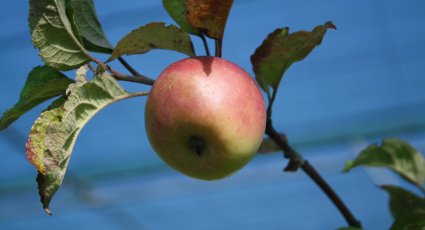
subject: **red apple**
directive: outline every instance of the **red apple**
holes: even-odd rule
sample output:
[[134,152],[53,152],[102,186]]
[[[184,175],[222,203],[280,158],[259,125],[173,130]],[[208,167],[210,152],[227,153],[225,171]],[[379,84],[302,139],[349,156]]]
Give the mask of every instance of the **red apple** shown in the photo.
[[207,180],[211,180],[223,178],[232,174],[247,164],[257,151],[262,141],[266,123],[266,110],[263,97],[255,81],[240,67],[226,60],[215,57],[192,57],[177,62],[167,67],[155,82],[147,99],[145,114],[145,121],[148,138],[156,153],[169,165],[175,169],[191,177]]

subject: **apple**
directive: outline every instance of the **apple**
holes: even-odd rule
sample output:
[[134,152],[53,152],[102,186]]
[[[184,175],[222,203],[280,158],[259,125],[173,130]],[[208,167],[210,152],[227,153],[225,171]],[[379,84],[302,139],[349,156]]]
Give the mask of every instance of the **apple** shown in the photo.
[[237,65],[218,57],[191,57],[172,64],[163,71],[153,85],[146,102],[145,117],[146,131],[151,145],[160,158],[173,168],[191,177],[207,180],[221,179],[232,174],[247,164],[257,152],[263,138],[266,124],[266,110],[264,100],[259,88],[250,75]]

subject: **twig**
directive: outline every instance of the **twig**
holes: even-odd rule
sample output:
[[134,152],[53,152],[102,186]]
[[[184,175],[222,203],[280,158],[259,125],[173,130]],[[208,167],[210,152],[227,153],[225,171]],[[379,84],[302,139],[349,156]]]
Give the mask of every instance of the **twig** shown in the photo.
[[143,84],[152,85],[153,83],[145,81],[147,80],[142,78],[126,75],[124,75],[115,71],[112,74],[113,77],[117,80],[130,82],[139,83]]
[[334,204],[343,216],[349,225],[355,227],[361,227],[361,223],[356,219],[350,211],[345,204],[336,193],[323,178],[319,173],[308,161],[303,159],[289,144],[287,139],[276,131],[272,125],[271,119],[268,119],[266,130],[266,134],[283,150],[285,158],[289,158],[289,162],[284,171],[295,171],[300,168],[315,182]]
[[127,62],[122,57],[118,57],[118,59],[123,66],[132,74],[136,77],[143,78],[144,80],[143,84],[153,85],[154,81],[148,77],[141,74],[136,70]]
[[132,67],[129,63],[124,60],[124,58],[120,57],[118,57],[118,59],[123,66],[132,74],[136,76],[141,76],[141,74]]
[[199,37],[200,37],[203,43],[205,49],[206,55],[206,56],[210,56],[210,52],[206,38],[202,33]]
[[142,77],[138,78],[126,75],[123,74],[115,70],[108,65],[101,61],[96,58],[88,52],[85,54],[93,61],[99,65],[103,67],[102,68],[109,71],[112,75],[112,76],[118,80],[121,80],[126,81],[139,83],[149,85],[153,85],[153,83],[154,81],[146,77]]

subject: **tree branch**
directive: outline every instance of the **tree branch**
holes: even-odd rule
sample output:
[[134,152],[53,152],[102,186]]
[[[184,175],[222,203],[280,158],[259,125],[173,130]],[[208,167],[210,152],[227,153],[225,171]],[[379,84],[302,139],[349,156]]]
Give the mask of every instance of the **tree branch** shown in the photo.
[[123,66],[132,74],[136,77],[138,77],[143,78],[145,83],[143,84],[153,85],[154,81],[148,77],[141,74],[136,70],[127,62],[122,57],[118,57],[118,59]]
[[289,159],[289,163],[284,170],[287,171],[295,171],[300,168],[313,180],[328,197],[333,203],[337,208],[343,216],[349,225],[355,227],[361,227],[361,223],[356,219],[350,211],[345,204],[336,193],[323,178],[319,173],[308,161],[303,159],[301,155],[294,150],[289,144],[287,138],[276,131],[272,125],[270,117],[267,122],[266,130],[266,134],[282,149],[284,153],[284,157]]
[[147,82],[146,79],[140,78],[141,77],[136,77],[132,76],[124,75],[115,71],[112,74],[113,77],[117,80],[131,82],[144,84],[148,85],[152,85],[151,82]]

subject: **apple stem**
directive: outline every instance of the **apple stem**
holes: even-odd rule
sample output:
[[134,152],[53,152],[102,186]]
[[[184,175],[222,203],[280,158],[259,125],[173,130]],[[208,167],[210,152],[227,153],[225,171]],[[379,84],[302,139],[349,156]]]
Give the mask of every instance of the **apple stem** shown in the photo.
[[216,57],[220,57],[221,59],[222,55],[222,40],[218,39],[216,39],[215,42],[215,55]]
[[308,161],[303,159],[302,156],[289,145],[288,140],[285,135],[279,134],[274,128],[272,124],[272,120],[268,117],[266,128],[266,134],[283,150],[285,158],[289,159],[289,164],[285,167],[284,171],[291,171],[293,172],[300,168],[315,182],[334,204],[343,216],[349,225],[353,227],[361,228],[361,222],[356,219],[345,204],[328,183],[324,179],[320,174]]
[[210,53],[210,52],[207,41],[205,36],[201,33],[201,35],[199,36],[201,39],[203,43],[205,49],[206,55],[207,56],[211,56]]

